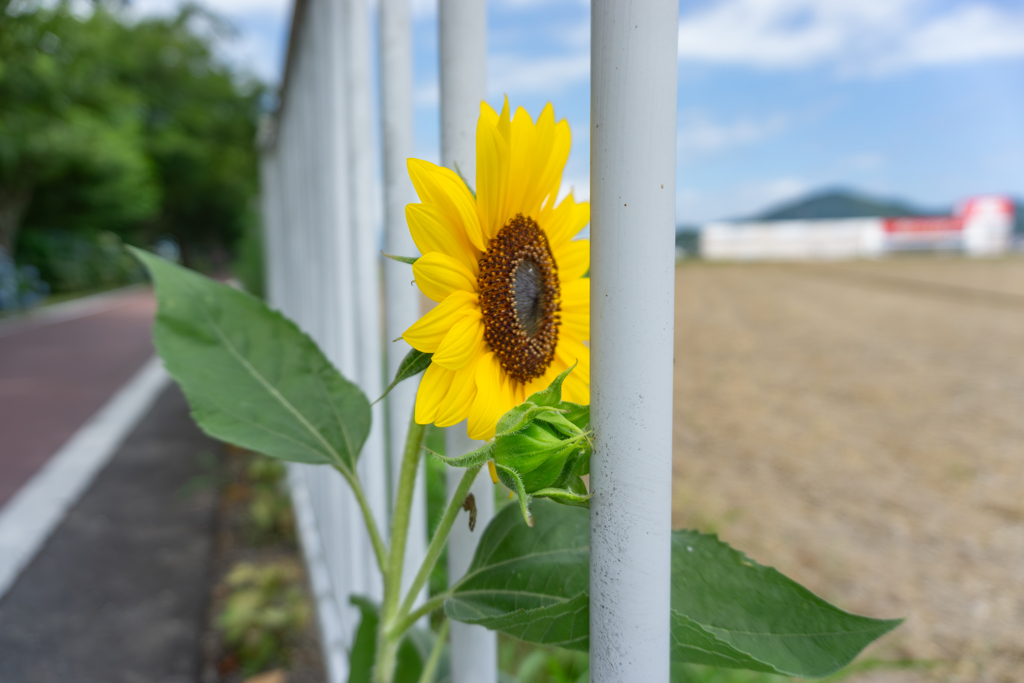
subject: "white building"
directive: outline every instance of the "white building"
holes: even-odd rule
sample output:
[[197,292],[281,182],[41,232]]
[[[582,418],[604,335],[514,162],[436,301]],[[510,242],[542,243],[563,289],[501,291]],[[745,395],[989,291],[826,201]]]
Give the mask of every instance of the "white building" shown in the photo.
[[701,226],[700,242],[702,257],[712,260],[759,261],[841,260],[859,258],[877,258],[893,251],[957,251],[973,256],[991,256],[1008,251],[1014,220],[1014,205],[1009,199],[999,196],[984,196],[970,199],[963,203],[952,217],[867,218],[733,222],[713,222]]

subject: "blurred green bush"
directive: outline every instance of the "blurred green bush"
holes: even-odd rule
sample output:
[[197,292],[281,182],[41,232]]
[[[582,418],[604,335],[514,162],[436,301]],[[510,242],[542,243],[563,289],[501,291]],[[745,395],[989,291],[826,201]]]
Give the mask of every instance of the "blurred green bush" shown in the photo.
[[132,277],[130,268],[106,253],[112,236],[129,243],[148,245],[165,235],[180,245],[182,259],[190,266],[224,271],[239,246],[249,250],[247,264],[259,260],[247,236],[257,184],[256,125],[267,99],[265,87],[250,76],[233,70],[214,57],[214,42],[233,30],[225,21],[192,3],[184,4],[176,16],[137,18],[126,4],[98,2],[86,5],[0,0],[0,245],[19,264],[33,264],[55,290],[95,287]]
[[310,615],[310,606],[301,589],[302,571],[297,565],[283,560],[266,564],[240,563],[233,568],[226,580],[228,595],[224,607],[217,620],[225,642],[235,653],[244,673],[250,675],[263,671],[270,666],[287,664],[288,648],[298,639]]
[[95,233],[86,231],[52,230],[35,230],[24,233],[19,250],[19,261],[22,266],[34,266],[38,271],[40,278],[49,284],[52,292],[68,292],[110,287],[144,280],[144,272],[138,261],[127,254],[119,237],[114,233],[107,231]]

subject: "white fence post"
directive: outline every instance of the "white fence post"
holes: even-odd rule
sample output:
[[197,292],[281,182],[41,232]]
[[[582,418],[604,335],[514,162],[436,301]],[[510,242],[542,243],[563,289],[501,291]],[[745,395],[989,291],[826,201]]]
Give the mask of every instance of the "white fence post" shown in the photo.
[[591,514],[590,625],[591,681],[598,683],[663,683],[669,680],[670,535],[671,525],[673,317],[678,0],[593,0],[592,7],[591,64],[591,278],[592,417],[595,428],[595,448],[591,465]]
[[[383,371],[381,348],[380,242],[373,209],[375,172],[369,35],[370,29],[366,0],[345,0],[345,33],[334,38],[347,44],[349,115],[349,178],[354,254],[353,270],[356,276],[355,290],[357,317],[359,368],[354,378],[372,402],[383,392]],[[371,431],[364,448],[358,467],[369,504],[384,534],[387,529],[387,463],[384,451],[384,406],[379,403],[373,406]],[[383,596],[382,578],[376,568],[373,547],[365,533],[362,554],[366,590],[371,597],[380,600]]]
[[[439,27],[442,161],[446,167],[457,168],[470,183],[475,179],[475,136],[481,101],[486,97],[486,4],[481,0],[439,0]],[[453,622],[451,628],[452,683],[495,683],[497,679],[497,635],[482,627]],[[470,533],[465,515],[460,516],[451,532],[448,548],[448,570],[450,582],[459,579],[469,566],[479,538],[493,515],[494,489],[486,474],[478,477],[471,490],[476,502],[477,514],[475,532]],[[477,447],[466,435],[465,422],[446,429],[446,451],[449,456],[459,455]],[[448,468],[447,485],[449,496],[455,489],[463,472]]]
[[[380,7],[381,108],[385,204],[385,252],[395,255],[414,256],[417,252],[405,219],[405,206],[417,200],[407,169],[407,159],[413,155],[413,86],[411,33],[408,0],[382,0]],[[408,265],[386,259],[384,264],[386,304],[385,309],[385,330],[387,349],[387,381],[393,378],[410,347],[400,336],[419,318],[420,295],[411,282],[412,276]],[[389,450],[392,474],[392,499],[395,494],[405,442],[419,381],[416,377],[406,381],[392,390],[387,399]],[[426,554],[427,536],[425,465],[421,462],[415,485],[406,546],[402,590],[407,590]],[[420,602],[426,598],[425,586],[420,595]]]

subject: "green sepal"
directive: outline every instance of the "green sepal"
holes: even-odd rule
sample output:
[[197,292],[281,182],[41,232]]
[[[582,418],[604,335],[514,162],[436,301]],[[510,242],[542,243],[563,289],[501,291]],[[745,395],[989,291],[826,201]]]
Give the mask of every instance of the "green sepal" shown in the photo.
[[495,468],[499,479],[508,488],[516,492],[519,502],[519,506],[524,519],[529,527],[534,527],[534,521],[529,508],[531,497],[527,493],[522,479],[518,473],[513,469],[496,463]]
[[590,507],[589,503],[593,495],[592,493],[581,494],[565,488],[546,488],[533,492],[534,498],[548,498],[560,504],[565,505],[588,508]]
[[573,365],[562,372],[550,383],[548,387],[529,396],[525,401],[534,405],[555,407],[562,402],[561,395],[561,388],[564,381],[569,374],[574,370],[578,363],[574,363]]
[[420,351],[414,348],[405,355],[398,368],[394,379],[384,392],[374,403],[375,404],[385,398],[396,385],[403,381],[419,374],[427,369],[431,362],[433,354]]
[[457,161],[454,164],[454,169],[459,178],[461,179],[464,184],[466,188],[471,194],[476,201],[476,193],[474,188],[470,185],[468,181],[463,175],[459,167]]
[[484,463],[492,458],[491,453],[492,445],[489,441],[482,446],[461,456],[453,457],[447,457],[438,453],[428,450],[433,456],[450,466],[465,468],[473,467]]
[[514,435],[527,427],[539,415],[550,413],[553,409],[547,406],[538,406],[528,402],[524,402],[507,411],[497,422],[494,439],[504,436]]
[[410,257],[394,255],[389,254],[385,252],[381,251],[382,255],[392,260],[403,263],[411,265],[415,263],[420,257]]

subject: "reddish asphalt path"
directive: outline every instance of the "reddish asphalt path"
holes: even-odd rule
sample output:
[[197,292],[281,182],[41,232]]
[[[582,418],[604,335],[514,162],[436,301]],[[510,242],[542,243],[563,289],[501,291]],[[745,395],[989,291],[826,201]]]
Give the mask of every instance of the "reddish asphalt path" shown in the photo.
[[4,505],[33,474],[152,356],[151,327],[156,304],[149,289],[133,289],[63,306],[62,314],[48,316],[44,314],[18,322],[7,322],[0,326],[0,508]]

